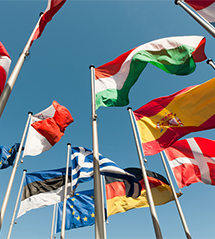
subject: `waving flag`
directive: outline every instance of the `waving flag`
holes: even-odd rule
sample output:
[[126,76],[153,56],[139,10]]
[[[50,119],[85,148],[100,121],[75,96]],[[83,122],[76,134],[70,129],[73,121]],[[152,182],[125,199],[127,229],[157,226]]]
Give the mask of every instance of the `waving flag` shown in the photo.
[[11,60],[10,56],[2,43],[0,41],[0,94],[1,94],[4,88],[7,77],[9,72],[11,61]]
[[145,155],[152,155],[158,153],[169,146],[182,137],[190,133],[215,128],[215,116],[214,112],[215,106],[215,78],[214,78],[202,84],[186,88],[169,96],[161,97],[153,100],[133,112],[137,123],[140,134],[142,145]]
[[178,75],[186,75],[192,73],[195,69],[196,65],[195,63],[206,59],[204,52],[205,38],[200,36],[184,36],[182,37],[170,37],[157,40],[144,44],[129,51],[121,55],[114,60],[103,65],[95,69],[95,84],[96,104],[96,108],[103,106],[109,107],[110,106],[124,106],[129,103],[128,94],[130,89],[135,83],[148,62],[154,65],[168,73]]
[[25,146],[25,149],[23,153],[23,157],[27,155],[35,156],[41,153],[50,149],[55,143],[59,142],[61,138],[64,134],[64,132],[67,126],[74,121],[68,109],[55,101],[53,101],[52,105],[46,109],[41,112],[31,116],[31,120]]
[[[76,147],[72,148],[72,153],[71,157],[72,161],[72,180],[73,190],[77,184],[90,180],[93,178],[93,152],[90,150],[83,147]],[[127,188],[128,188],[127,196],[137,198],[140,194],[141,187],[135,176],[123,170],[123,169],[116,165],[116,163],[107,158],[106,158],[100,154],[99,157],[100,172],[102,175],[115,177],[118,178],[123,179],[128,186]]]
[[[26,173],[23,189],[22,197],[19,210],[17,217],[20,217],[28,211],[57,203],[63,201],[65,182],[66,168],[60,168],[62,169],[48,170],[30,173]],[[69,170],[67,190],[68,195],[72,195],[74,191],[71,191],[71,167]]]
[[195,11],[209,22],[214,26],[215,26],[215,0],[183,0],[192,7]]
[[42,16],[39,23],[39,27],[36,30],[32,40],[31,43],[32,44],[34,40],[38,39],[41,35],[44,29],[48,22],[52,20],[52,18],[59,10],[64,4],[67,1],[65,0],[48,0],[48,2],[47,7]]
[[[17,151],[18,153],[19,146],[20,144],[19,143],[15,143],[11,148],[8,148],[4,146],[0,146],[0,169],[4,169],[10,167],[8,166],[13,166],[13,163],[16,157]],[[24,149],[23,147],[22,151]]]
[[[138,198],[134,199],[126,196],[126,186],[123,182],[123,180],[111,177],[105,177],[106,185],[107,211],[108,216],[118,213],[124,212],[136,208],[145,207],[149,207],[148,201],[147,199],[145,186],[143,178],[141,169],[137,168],[128,168],[124,170],[136,176],[137,179],[141,185],[141,194]],[[147,171],[147,175],[149,182],[155,206],[162,205],[174,200],[173,194],[170,186],[166,178],[161,175],[151,171]],[[178,197],[181,196],[178,192]]]
[[194,137],[196,138],[191,138],[178,141],[164,151],[175,176],[177,182],[180,189],[181,187],[188,186],[194,183],[201,182],[206,184],[215,185],[215,141],[198,137]]
[[[65,230],[70,230],[70,229],[83,227],[90,226],[94,224],[95,224],[95,220],[94,201],[94,190],[85,190],[87,191],[83,191],[75,193],[73,197],[67,199],[66,208],[66,213]],[[63,206],[63,202],[59,202],[58,205],[57,220],[57,224],[56,231],[57,233],[61,231],[62,218]]]

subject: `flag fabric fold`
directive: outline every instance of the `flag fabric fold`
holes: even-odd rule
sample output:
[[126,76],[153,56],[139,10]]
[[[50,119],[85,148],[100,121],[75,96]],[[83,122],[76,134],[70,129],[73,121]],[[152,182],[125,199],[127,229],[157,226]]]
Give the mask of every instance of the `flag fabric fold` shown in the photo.
[[[126,197],[126,193],[127,189],[122,180],[116,178],[110,177],[105,177],[106,186],[107,210],[107,214],[108,216],[123,212],[136,208],[145,207],[149,207],[146,192],[145,186],[143,178],[141,169],[137,168],[128,168],[124,170],[135,175],[141,186],[141,194],[138,198],[134,199],[130,197]],[[156,206],[165,204],[173,200],[174,200],[173,194],[170,186],[166,178],[161,175],[151,171],[147,171],[147,175],[152,194],[153,199]],[[182,194],[177,193],[178,197]]]
[[[18,151],[20,145],[19,143],[15,143],[11,148],[8,148],[4,146],[0,146],[0,169],[4,169],[10,167],[8,166],[13,166],[13,163],[16,157],[16,155]],[[23,147],[22,150],[24,149]]]
[[[65,182],[66,168],[62,168],[60,169],[51,170],[47,170],[36,172],[30,173],[26,173],[25,179],[24,181],[22,197],[19,210],[17,217],[20,217],[28,211],[57,203],[63,201],[64,192],[65,188]],[[71,191],[71,167],[69,170],[67,190],[68,195],[72,195],[74,191]]]
[[9,72],[11,61],[11,60],[10,56],[2,43],[0,41],[0,96],[4,88],[7,77]]
[[205,43],[206,39],[201,36],[183,36],[181,37],[172,37],[160,39],[144,44],[129,51],[121,55],[114,60],[99,67],[95,68],[95,83],[96,105],[97,110],[101,106],[109,107],[112,106],[124,106],[129,103],[128,94],[131,88],[135,83],[148,62],[168,73],[178,75],[186,75],[192,73],[196,67],[196,63],[205,60],[206,58],[204,51]]
[[27,155],[35,156],[43,152],[48,150],[58,142],[59,142],[61,138],[64,134],[64,132],[67,126],[74,121],[68,109],[55,101],[53,101],[52,105],[46,109],[39,113],[32,116],[31,115],[31,119],[28,134],[26,140],[25,149],[23,153],[23,157]]
[[191,6],[195,11],[207,21],[210,22],[215,28],[215,0],[184,0],[187,4]]
[[31,41],[31,46],[33,42],[33,41],[39,38],[41,35],[44,29],[47,24],[47,23],[51,21],[53,16],[57,13],[64,4],[67,1],[65,0],[48,0],[48,2],[47,7],[42,16],[39,23],[39,27],[37,28]]
[[[86,148],[82,147],[73,147],[71,156],[72,162],[72,180],[73,190],[74,190],[76,185],[80,183],[85,182],[92,179],[93,177],[93,152],[90,150]],[[99,161],[100,173],[105,176],[110,176],[118,178],[123,179],[125,184],[127,185],[127,196],[137,198],[140,194],[141,186],[134,175],[127,172],[118,166],[117,167],[116,163],[107,158],[106,158],[100,154],[99,157]]]
[[198,137],[193,137],[195,138],[190,138],[177,141],[170,147],[164,150],[165,153],[171,167],[174,175],[180,189],[181,188],[187,186],[194,183],[201,182],[206,184],[215,185],[215,141],[204,138]]
[[[95,224],[95,220],[94,201],[94,190],[87,190],[75,193],[73,197],[67,199],[66,208],[66,213],[65,230],[69,230],[71,229],[89,226]],[[63,201],[59,203],[58,204],[56,231],[57,233],[61,231],[62,218],[63,206]]]
[[211,129],[215,127],[215,116],[214,112],[215,104],[215,100],[214,96],[215,92],[215,78],[210,79],[212,80],[207,81],[202,84],[185,88],[169,96],[166,96],[155,99],[133,112],[137,123],[143,148],[145,155],[151,155],[156,154],[173,144],[176,141],[189,133]]

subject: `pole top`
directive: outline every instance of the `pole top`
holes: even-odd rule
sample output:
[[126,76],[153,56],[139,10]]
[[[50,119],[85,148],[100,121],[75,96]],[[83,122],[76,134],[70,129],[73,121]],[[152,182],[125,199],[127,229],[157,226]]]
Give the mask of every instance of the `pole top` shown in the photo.
[[176,0],[174,1],[175,5],[178,5],[178,0]]
[[133,109],[130,107],[127,108],[128,111]]
[[27,113],[32,115],[33,113],[30,111]]
[[208,64],[213,60],[211,59],[209,59],[205,62]]
[[40,17],[45,13],[42,12],[41,11],[39,15]]
[[67,143],[67,146],[71,146],[71,143]]
[[25,169],[23,169],[23,172],[27,172],[27,170]]
[[96,67],[94,65],[90,65],[89,68],[90,70],[93,66],[94,69]]

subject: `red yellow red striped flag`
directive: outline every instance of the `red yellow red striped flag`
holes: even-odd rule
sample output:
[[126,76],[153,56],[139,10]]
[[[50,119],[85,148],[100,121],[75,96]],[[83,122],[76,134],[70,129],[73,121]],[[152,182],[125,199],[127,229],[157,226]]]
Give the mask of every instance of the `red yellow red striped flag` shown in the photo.
[[204,83],[196,86],[188,87],[169,96],[162,97],[155,99],[133,112],[135,117],[140,134],[142,145],[145,155],[153,155],[158,153],[169,146],[182,137],[190,133],[215,128],[215,115],[214,111],[215,107],[215,78],[214,78]]

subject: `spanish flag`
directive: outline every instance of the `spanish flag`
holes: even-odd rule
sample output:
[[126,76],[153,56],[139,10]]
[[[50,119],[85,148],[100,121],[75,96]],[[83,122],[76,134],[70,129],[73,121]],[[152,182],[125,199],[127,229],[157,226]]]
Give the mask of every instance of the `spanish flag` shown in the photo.
[[158,98],[151,101],[137,110],[133,112],[135,117],[140,134],[142,145],[145,155],[153,155],[158,153],[169,146],[182,137],[190,133],[215,128],[215,78],[212,78],[211,80],[199,85],[188,87],[173,94],[172,95]]
[[[149,207],[148,200],[147,201],[146,191],[141,169],[137,168],[128,168],[124,170],[135,175],[142,187],[141,191],[141,195],[135,199],[131,197],[127,197],[126,194],[127,188],[123,181],[119,179],[111,177],[105,177],[106,185],[107,211],[107,216],[127,211],[131,209],[143,207]],[[172,191],[166,178],[161,175],[151,171],[147,171],[147,175],[152,193],[153,199],[155,205],[161,205],[169,202],[170,201],[174,200],[173,196]],[[179,193],[178,196],[182,196]]]

